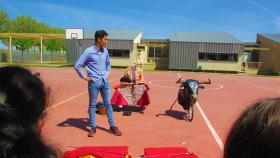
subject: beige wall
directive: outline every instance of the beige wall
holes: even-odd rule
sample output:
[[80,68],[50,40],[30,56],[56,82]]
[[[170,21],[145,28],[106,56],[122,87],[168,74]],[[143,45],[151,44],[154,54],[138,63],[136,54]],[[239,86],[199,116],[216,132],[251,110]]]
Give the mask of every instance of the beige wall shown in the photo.
[[114,57],[109,58],[111,59],[111,65],[114,66],[128,66],[132,64],[133,63],[131,59],[130,61],[130,58],[124,58]]
[[269,48],[269,51],[260,51],[260,57],[259,55],[260,59],[259,57],[260,62],[262,62],[262,64],[260,70],[265,71],[272,71],[273,64],[272,59],[273,61],[272,54],[273,54],[272,51],[272,41],[261,36],[257,36],[257,41],[260,42],[260,47],[263,48]]
[[128,66],[133,64],[133,50],[130,50],[130,56],[129,58],[117,57],[112,57],[110,58],[111,62],[111,65],[114,66]]
[[198,60],[198,67],[201,67],[201,70],[208,70],[225,71],[231,71],[240,72],[241,68],[242,61],[243,55],[241,54],[239,54],[238,58],[238,62],[226,61],[206,61]]
[[260,47],[263,48],[269,48],[269,50],[267,51],[260,51],[260,62],[262,62],[261,70],[265,72],[279,73],[280,71],[280,43],[275,42],[260,35],[257,36],[257,40],[260,44]]
[[275,50],[275,60],[274,65],[273,72],[279,74],[280,76],[280,43],[276,43]]

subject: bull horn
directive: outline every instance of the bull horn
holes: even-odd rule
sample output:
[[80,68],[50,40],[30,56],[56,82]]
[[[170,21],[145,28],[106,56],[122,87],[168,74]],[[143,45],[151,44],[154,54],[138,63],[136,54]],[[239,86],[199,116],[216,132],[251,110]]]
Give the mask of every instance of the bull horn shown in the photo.
[[198,83],[200,84],[211,84],[211,81],[208,77],[208,81],[204,81]]
[[180,77],[179,78],[176,82],[176,83],[180,83],[181,82],[182,76],[178,73],[176,74]]

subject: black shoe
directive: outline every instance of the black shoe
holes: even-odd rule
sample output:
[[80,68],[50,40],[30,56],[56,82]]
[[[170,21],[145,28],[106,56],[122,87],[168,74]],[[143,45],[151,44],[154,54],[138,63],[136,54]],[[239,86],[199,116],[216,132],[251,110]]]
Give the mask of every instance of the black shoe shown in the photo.
[[131,116],[132,112],[130,110],[126,110],[123,112],[123,116]]
[[96,133],[96,128],[94,128],[92,127],[88,134],[88,137],[93,137]]
[[113,126],[115,127],[110,127],[109,132],[110,133],[111,133],[117,136],[121,136],[122,135],[121,131],[117,128],[119,127]]
[[140,107],[140,113],[143,114],[144,114],[144,110],[146,109],[145,106],[141,106],[143,107]]
[[123,108],[122,105],[113,105],[112,103],[113,109],[113,111],[120,112],[124,109]]

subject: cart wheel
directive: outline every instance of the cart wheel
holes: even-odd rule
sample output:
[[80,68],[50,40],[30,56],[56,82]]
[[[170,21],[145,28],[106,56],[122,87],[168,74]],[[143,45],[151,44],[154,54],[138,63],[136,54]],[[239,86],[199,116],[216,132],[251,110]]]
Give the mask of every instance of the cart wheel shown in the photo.
[[194,109],[192,104],[187,111],[188,113],[187,112],[188,118],[188,120],[190,123],[193,119],[194,113]]
[[185,111],[186,113],[187,114],[183,116],[183,119],[189,122],[191,122],[193,119],[193,114],[194,114],[193,110],[193,106],[191,104],[189,108],[189,109]]

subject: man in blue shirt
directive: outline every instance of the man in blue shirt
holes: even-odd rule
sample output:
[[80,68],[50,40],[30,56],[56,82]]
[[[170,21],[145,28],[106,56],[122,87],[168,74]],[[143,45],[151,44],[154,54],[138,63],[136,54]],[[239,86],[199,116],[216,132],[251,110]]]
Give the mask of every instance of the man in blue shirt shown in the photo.
[[[107,116],[110,127],[109,132],[114,134],[118,136],[122,136],[120,130],[114,124],[113,112],[112,108],[110,92],[110,84],[108,78],[111,68],[110,59],[108,51],[105,47],[108,42],[107,38],[108,34],[105,30],[100,30],[95,32],[95,45],[88,48],[83,52],[75,64],[75,69],[80,77],[88,82],[89,104],[89,109],[88,109],[90,121],[91,130],[89,132],[88,136],[93,137],[96,132],[96,121],[95,115],[96,103],[99,90],[101,94],[106,108]],[[82,69],[85,66],[87,72],[86,76]]]

